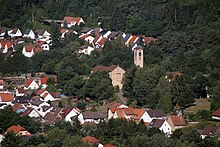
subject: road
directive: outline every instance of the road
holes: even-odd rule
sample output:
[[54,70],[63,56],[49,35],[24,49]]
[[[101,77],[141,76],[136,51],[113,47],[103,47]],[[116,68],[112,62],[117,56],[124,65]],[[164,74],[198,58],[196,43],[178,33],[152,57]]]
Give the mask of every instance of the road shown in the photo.
[[114,94],[120,98],[120,103],[125,104],[123,105],[127,105],[127,98],[123,96],[123,93],[121,89],[120,91]]

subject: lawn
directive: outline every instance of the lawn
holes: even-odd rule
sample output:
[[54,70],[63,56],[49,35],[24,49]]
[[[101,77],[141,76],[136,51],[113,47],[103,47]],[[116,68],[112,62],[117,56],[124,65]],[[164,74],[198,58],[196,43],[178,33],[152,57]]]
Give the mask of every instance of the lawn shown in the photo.
[[195,103],[193,104],[196,104],[192,106],[185,109],[184,112],[187,113],[193,113],[194,114],[201,110],[208,110],[209,112],[210,108],[210,103],[209,99],[205,98],[203,99],[196,99]]

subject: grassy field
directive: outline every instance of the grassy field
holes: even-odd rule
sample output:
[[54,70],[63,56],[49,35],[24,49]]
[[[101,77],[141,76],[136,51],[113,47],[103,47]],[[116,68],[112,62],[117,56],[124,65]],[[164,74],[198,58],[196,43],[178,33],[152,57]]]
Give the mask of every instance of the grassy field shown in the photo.
[[209,99],[196,99],[195,104],[194,106],[189,107],[184,110],[185,113],[193,113],[194,114],[201,110],[210,110],[210,104]]

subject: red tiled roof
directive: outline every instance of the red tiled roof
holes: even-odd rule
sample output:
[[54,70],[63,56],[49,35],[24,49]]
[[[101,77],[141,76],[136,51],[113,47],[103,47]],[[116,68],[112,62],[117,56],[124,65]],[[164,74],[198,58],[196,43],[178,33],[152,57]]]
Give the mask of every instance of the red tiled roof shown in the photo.
[[113,114],[115,112],[116,108],[120,106],[121,104],[117,102],[113,102],[115,103],[110,104],[110,106],[108,107],[111,111]]
[[82,35],[78,38],[83,39],[84,39],[90,36],[89,34],[85,34],[83,35]]
[[159,39],[153,38],[155,37],[150,37],[142,36],[144,40],[144,41],[148,46],[150,43],[150,42],[154,41],[154,42],[158,40]]
[[45,42],[46,41],[40,41],[38,40],[35,44],[36,49],[37,47],[41,47]]
[[212,116],[220,117],[220,108],[219,108],[214,112],[213,111]]
[[66,29],[61,29],[60,32],[62,34],[66,32],[68,30]]
[[39,53],[37,52],[43,51],[43,49],[39,47],[38,48],[34,48],[34,54]]
[[22,104],[18,103],[17,103],[12,106],[12,110],[15,112],[19,109],[23,109],[24,108]]
[[96,35],[95,39],[93,41],[94,44],[98,41],[101,36],[102,35]]
[[24,47],[26,51],[26,52],[30,52],[35,48],[34,45],[25,45]]
[[101,46],[105,45],[104,44],[107,40],[107,38],[103,38],[98,42],[96,43],[99,44]]
[[0,101],[5,102],[10,102],[14,100],[14,96],[12,94],[8,93],[0,93]]
[[30,107],[26,107],[28,108],[23,112],[23,115],[29,115],[32,111],[34,108]]
[[129,43],[134,43],[135,39],[136,41],[137,36],[132,36],[132,37],[129,41]]
[[37,90],[36,95],[40,95],[46,91],[45,89],[42,89],[38,91]]
[[71,24],[71,22],[76,22],[78,24],[80,22],[81,18],[77,17],[66,16],[63,20],[62,24],[63,23],[64,23],[65,20],[67,24]]
[[12,48],[13,47],[13,43],[9,41],[3,41],[2,43],[1,41],[1,45],[2,47],[0,48],[5,48],[6,44],[8,48]]
[[35,79],[31,78],[27,80],[25,86],[28,87],[34,80]]
[[165,75],[170,76],[171,81],[172,80],[176,80],[177,77],[182,75],[182,73],[178,72],[166,72]]
[[27,91],[28,90],[24,90],[24,88],[18,88],[18,93],[26,93]]
[[47,84],[48,77],[41,77],[40,79],[40,83],[43,84]]
[[110,72],[114,70],[117,66],[117,65],[106,66],[98,65],[92,69],[93,72],[102,71],[109,71]]
[[182,117],[184,116],[173,115],[171,115],[169,116],[175,127],[176,126],[186,126],[187,125],[184,118]]
[[89,145],[93,145],[95,143],[100,141],[95,138],[91,136],[87,136],[81,139],[81,141],[85,142],[83,143],[88,143]]
[[19,125],[15,126],[12,126],[7,129],[6,132],[7,133],[11,131],[12,131],[16,134],[20,132],[21,131],[25,131],[27,130]]

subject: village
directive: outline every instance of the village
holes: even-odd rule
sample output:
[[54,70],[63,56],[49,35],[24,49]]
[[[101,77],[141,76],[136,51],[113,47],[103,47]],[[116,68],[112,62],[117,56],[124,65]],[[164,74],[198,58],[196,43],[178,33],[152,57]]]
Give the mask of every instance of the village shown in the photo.
[[[0,109],[6,109],[9,107],[16,113],[20,115],[27,115],[44,126],[45,125],[53,126],[58,122],[68,122],[72,125],[78,123],[82,126],[89,124],[90,125],[97,125],[102,122],[107,122],[112,119],[123,119],[134,122],[137,124],[143,124],[148,128],[158,128],[167,137],[171,137],[171,136],[175,130],[192,126],[200,123],[187,118],[181,110],[177,110],[176,113],[165,113],[163,109],[141,108],[127,105],[126,98],[122,93],[117,99],[102,101],[100,105],[96,106],[94,100],[88,97],[84,97],[83,99],[73,96],[67,96],[62,93],[62,89],[58,89],[56,92],[48,90],[48,85],[56,86],[59,82],[59,76],[39,71],[36,73],[27,73],[15,76],[1,77],[0,82]],[[157,38],[140,35],[133,35],[115,31],[105,30],[101,28],[91,28],[85,27],[78,32],[72,29],[75,26],[85,24],[84,20],[79,17],[66,16],[63,20],[44,20],[43,23],[47,25],[51,25],[51,23],[56,23],[61,26],[59,38],[64,40],[71,34],[77,35],[78,38],[86,42],[87,43],[73,53],[79,58],[80,58],[82,54],[89,55],[95,50],[101,52],[106,42],[114,40],[120,36],[124,41],[123,44],[131,49],[134,65],[140,69],[144,67],[144,62],[143,47],[139,45],[148,46],[153,43],[157,42]],[[53,46],[53,40],[52,35],[49,31],[40,29],[33,30],[29,29],[22,31],[18,28],[11,29],[5,28],[0,28],[0,46],[1,54],[8,58],[13,57],[16,52],[16,45],[23,45],[22,53],[26,58],[31,58],[40,52],[49,52]],[[118,65],[105,66],[103,65],[97,65],[91,69],[91,75],[98,72],[106,72],[111,80],[112,86],[118,89],[119,93],[122,92],[124,75],[127,71]],[[33,136],[31,132],[18,124],[14,124],[14,125],[3,131],[0,138],[0,142],[4,139],[4,135],[11,131],[17,135],[26,138]],[[202,139],[206,137],[215,137],[220,139],[220,126],[213,124],[208,124],[202,130],[198,130]],[[104,144],[93,136],[87,136],[81,139],[82,141],[91,145],[95,144],[99,147],[115,147],[115,145],[109,144]],[[175,72],[167,72],[163,74],[163,78],[169,82],[176,80],[177,77],[182,76],[182,73],[177,71]],[[218,121],[220,118],[220,108],[211,114],[210,119]],[[84,103],[85,105],[82,110],[77,107],[77,103]],[[207,93],[205,98],[209,100],[209,94]],[[44,135],[44,130],[42,127],[42,132],[38,132]]]

